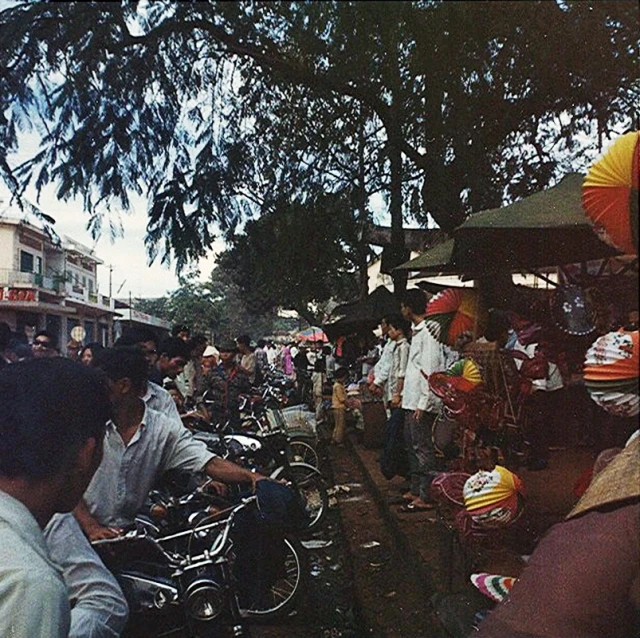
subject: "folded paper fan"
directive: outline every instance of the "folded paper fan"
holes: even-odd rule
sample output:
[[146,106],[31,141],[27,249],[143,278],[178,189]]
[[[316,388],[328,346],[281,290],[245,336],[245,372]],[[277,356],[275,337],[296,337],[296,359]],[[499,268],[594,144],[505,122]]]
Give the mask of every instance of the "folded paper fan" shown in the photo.
[[594,342],[587,352],[584,365],[584,375],[585,385],[591,397],[597,404],[608,412],[620,417],[629,417],[637,415],[640,409],[639,380],[639,331],[628,332],[621,330],[603,335]]
[[453,364],[447,369],[446,374],[451,378],[451,382],[454,387],[462,391],[467,391],[480,384],[483,380],[479,369],[475,361],[468,359],[461,359]]
[[610,332],[598,338],[587,351],[584,364],[584,375],[585,381],[606,381],[638,378],[640,358],[639,353],[640,348],[638,331],[621,331]]
[[638,415],[640,411],[640,397],[638,394],[613,392],[596,392],[590,391],[590,396],[595,403],[611,414],[618,417],[627,418]]
[[582,202],[585,213],[594,222],[594,229],[603,241],[626,254],[638,254],[638,194],[640,146],[640,132],[636,131],[623,135],[616,140],[605,155],[593,164],[586,175],[583,185]]
[[476,289],[460,288],[449,288],[437,294],[427,303],[425,320],[427,327],[436,339],[443,343],[454,346],[458,337],[465,333],[473,333],[475,327],[485,325],[485,314],[481,306],[479,293]]
[[507,597],[517,579],[513,577],[483,573],[477,573],[470,576],[471,583],[482,593],[494,601],[500,603]]

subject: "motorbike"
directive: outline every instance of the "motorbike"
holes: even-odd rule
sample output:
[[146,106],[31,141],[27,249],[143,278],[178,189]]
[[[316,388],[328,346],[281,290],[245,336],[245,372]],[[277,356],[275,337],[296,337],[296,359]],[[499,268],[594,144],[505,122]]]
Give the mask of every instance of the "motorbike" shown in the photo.
[[249,433],[221,434],[197,430],[193,432],[194,438],[205,443],[209,449],[217,455],[244,467],[254,470],[277,481],[285,481],[296,493],[304,504],[307,519],[301,532],[311,532],[319,527],[327,516],[329,499],[326,483],[320,471],[315,467],[306,463],[290,461],[287,436],[279,432],[264,432],[260,435]]
[[[130,606],[130,622],[125,635],[129,637],[182,635],[197,638],[231,635],[239,638],[251,636],[250,624],[259,620],[273,618],[290,611],[303,591],[306,572],[303,550],[296,538],[268,525],[262,525],[264,506],[258,494],[240,497],[235,503],[222,502],[206,492],[206,483],[178,497],[162,491],[155,491],[150,494],[148,515],[137,517],[134,528],[117,538],[97,541],[93,543],[119,582]],[[271,556],[271,562],[263,560],[265,552]]]

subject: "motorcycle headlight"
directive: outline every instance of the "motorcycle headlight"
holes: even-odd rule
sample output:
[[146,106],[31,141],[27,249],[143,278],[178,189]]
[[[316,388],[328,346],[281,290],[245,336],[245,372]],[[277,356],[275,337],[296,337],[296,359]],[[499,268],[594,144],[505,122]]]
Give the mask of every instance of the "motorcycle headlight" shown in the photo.
[[209,621],[214,619],[221,614],[224,609],[225,601],[224,589],[217,583],[207,578],[199,578],[191,583],[188,587],[185,593],[185,612],[192,618],[201,621]]

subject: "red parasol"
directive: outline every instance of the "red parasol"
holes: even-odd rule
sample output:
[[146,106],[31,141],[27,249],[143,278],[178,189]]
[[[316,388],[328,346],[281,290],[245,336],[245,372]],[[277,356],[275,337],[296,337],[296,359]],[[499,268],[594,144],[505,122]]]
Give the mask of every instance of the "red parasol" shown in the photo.
[[326,335],[322,329],[317,327],[312,326],[301,332],[297,335],[297,340],[301,341],[320,342],[327,342],[329,341]]
[[590,167],[583,184],[582,203],[587,216],[593,221],[595,230],[603,241],[626,254],[638,254],[638,191],[640,167],[640,132],[636,131],[623,135],[616,140],[608,151]]
[[454,346],[458,337],[465,333],[474,334],[485,322],[485,314],[481,307],[478,290],[466,288],[449,288],[436,295],[428,302],[426,310],[426,325],[435,338],[444,343]]

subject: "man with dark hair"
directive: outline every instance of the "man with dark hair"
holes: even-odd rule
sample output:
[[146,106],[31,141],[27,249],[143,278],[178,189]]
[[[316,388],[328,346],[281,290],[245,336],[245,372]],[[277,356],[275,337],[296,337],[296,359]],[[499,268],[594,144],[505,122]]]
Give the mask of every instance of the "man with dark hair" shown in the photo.
[[161,387],[165,378],[173,380],[183,371],[186,364],[190,358],[191,352],[189,344],[181,338],[173,337],[169,337],[161,342],[158,349],[158,358],[154,367],[152,367],[149,373],[149,379]]
[[50,358],[58,356],[58,339],[54,334],[46,330],[40,330],[35,335],[32,345],[32,349],[34,358]]
[[374,379],[369,389],[375,394],[382,397],[385,405],[389,402],[391,398],[388,392],[388,386],[387,382],[390,374],[395,343],[388,335],[389,330],[388,315],[381,318],[380,328],[384,344],[381,355],[374,367]]
[[404,318],[412,323],[412,336],[404,382],[402,398],[402,408],[405,412],[405,437],[409,459],[411,478],[411,488],[405,497],[408,502],[402,511],[411,512],[422,511],[431,507],[430,486],[437,469],[434,449],[431,435],[433,423],[439,411],[440,402],[431,391],[426,377],[435,372],[442,370],[444,366],[444,354],[441,346],[430,333],[425,323],[427,296],[423,290],[416,288],[406,291],[401,302],[401,311]]
[[110,414],[110,405],[103,377],[89,368],[62,358],[49,361],[33,360],[13,364],[0,371],[0,636],[29,636],[68,637],[70,622],[70,610],[67,586],[51,560],[41,531],[56,512],[68,512],[76,506],[101,460],[105,424]]
[[[135,327],[124,331],[121,337],[115,342],[114,347],[121,347],[134,346],[143,352],[148,364],[148,371],[151,372],[156,369],[156,363],[158,359],[158,338],[153,330],[142,327]],[[151,408],[164,414],[180,422],[180,417],[175,404],[170,394],[159,384],[148,379],[142,397],[143,401]]]
[[234,425],[239,425],[240,420],[239,407],[239,395],[251,391],[251,385],[247,375],[242,367],[238,365],[235,357],[237,352],[235,345],[232,341],[224,341],[218,345],[220,363],[216,368],[212,369],[205,378],[205,387],[204,402],[212,421],[222,423],[228,420]]
[[182,340],[186,342],[190,341],[190,331],[189,327],[183,324],[177,324],[173,326],[171,332],[171,336]]
[[137,348],[114,348],[101,351],[94,362],[94,366],[104,371],[109,380],[113,417],[109,422],[104,440],[104,458],[94,477],[74,512],[80,524],[91,540],[116,537],[120,532],[122,527],[132,523],[152,487],[164,472],[171,469],[179,469],[196,472],[203,471],[212,478],[225,482],[253,483],[264,477],[213,455],[202,442],[196,440],[183,425],[149,408],[140,398],[146,382],[147,369],[144,357]]
[[256,358],[251,348],[251,339],[249,335],[244,334],[237,337],[236,342],[239,355],[239,366],[246,374],[251,384],[254,384],[256,379]]
[[157,349],[159,341],[158,337],[152,329],[140,327],[126,329],[114,344],[114,347],[129,346],[137,346],[144,352],[149,364],[150,368],[154,367],[158,357]]
[[188,343],[190,351],[190,356],[182,374],[178,375],[175,380],[176,384],[190,406],[199,398],[199,392],[201,391],[203,378],[202,365],[202,359],[204,352],[208,345],[208,339],[204,334],[198,333],[191,338]]

